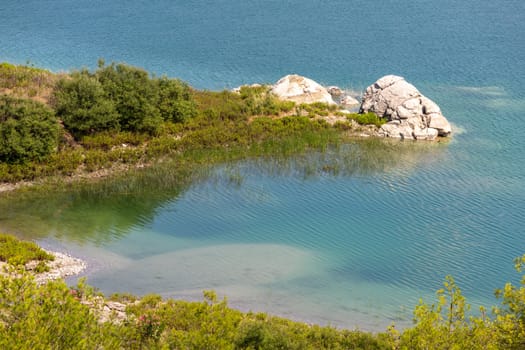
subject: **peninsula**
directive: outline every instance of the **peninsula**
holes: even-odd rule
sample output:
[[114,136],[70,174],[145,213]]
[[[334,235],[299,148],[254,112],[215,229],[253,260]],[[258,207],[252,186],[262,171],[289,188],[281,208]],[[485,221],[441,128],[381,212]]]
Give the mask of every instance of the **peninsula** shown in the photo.
[[153,76],[140,68],[114,63],[107,65],[100,59],[98,69],[55,74],[39,68],[1,63],[0,68],[0,182],[3,190],[13,189],[21,184],[50,179],[65,181],[88,178],[93,179],[132,169],[142,168],[165,159],[176,159],[178,163],[191,167],[200,162],[208,164],[228,160],[276,154],[291,154],[338,144],[355,137],[387,137],[420,140],[432,140],[450,135],[450,126],[436,105],[399,77],[384,77],[368,88],[360,105],[355,96],[335,86],[326,88],[310,79],[296,75],[286,76],[273,85],[258,85],[243,86],[231,91],[200,91],[179,80]]

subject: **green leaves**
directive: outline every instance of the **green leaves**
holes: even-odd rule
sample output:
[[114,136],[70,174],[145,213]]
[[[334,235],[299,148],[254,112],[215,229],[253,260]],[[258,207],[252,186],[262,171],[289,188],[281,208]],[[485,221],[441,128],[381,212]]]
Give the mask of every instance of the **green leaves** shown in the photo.
[[0,162],[15,163],[21,163],[32,160],[42,160],[54,151],[58,144],[58,139],[59,127],[58,122],[53,112],[43,104],[28,100],[12,98],[7,96],[0,96]]
[[105,130],[118,130],[120,126],[118,121],[119,117],[113,101],[109,98],[102,85],[98,80],[84,71],[72,74],[71,79],[63,79],[58,82],[54,96],[54,102],[57,114],[62,120],[66,128],[77,138]]
[[11,235],[0,233],[0,261],[4,261],[14,266],[23,266],[33,260],[44,262],[54,260],[54,257],[43,250],[36,244],[32,242],[21,241]]
[[142,69],[122,64],[112,64],[104,67],[100,62],[98,70],[92,73],[86,70],[74,73],[58,82],[54,95],[54,103],[58,116],[63,120],[65,125],[78,139],[82,136],[94,134],[103,131],[115,131],[120,130],[144,132],[156,134],[164,121],[181,122],[196,115],[196,109],[192,99],[191,91],[188,85],[178,80],[150,77],[148,73]]

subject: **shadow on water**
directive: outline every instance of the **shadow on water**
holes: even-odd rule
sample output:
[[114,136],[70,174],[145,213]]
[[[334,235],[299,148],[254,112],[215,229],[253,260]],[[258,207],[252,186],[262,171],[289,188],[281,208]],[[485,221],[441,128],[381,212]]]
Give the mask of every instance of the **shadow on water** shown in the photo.
[[188,166],[167,162],[148,168],[129,172],[123,175],[101,180],[67,184],[52,184],[0,195],[0,229],[28,239],[42,239],[49,238],[80,244],[88,242],[102,246],[123,237],[133,230],[146,227],[152,222],[160,208],[166,203],[175,201],[194,186],[205,181],[225,181],[232,186],[241,186],[245,172],[257,172],[269,176],[292,176],[306,180],[322,176],[407,176],[422,163],[441,161],[446,154],[444,144],[437,143],[389,142],[385,140],[371,139],[354,141],[320,152],[314,152],[288,157],[264,157],[214,166]]

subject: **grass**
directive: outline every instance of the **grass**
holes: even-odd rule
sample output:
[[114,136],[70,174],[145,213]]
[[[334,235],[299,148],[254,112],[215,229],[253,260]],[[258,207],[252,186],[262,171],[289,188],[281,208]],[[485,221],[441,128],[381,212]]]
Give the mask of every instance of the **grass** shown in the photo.
[[365,125],[374,125],[378,127],[379,127],[387,122],[387,120],[388,119],[377,116],[375,113],[371,112],[370,112],[362,114],[354,113],[347,115],[347,119],[356,121],[358,124]]
[[[0,163],[0,182],[36,181],[54,177],[95,177],[112,172],[139,168],[171,159],[176,163],[192,167],[196,164],[212,164],[224,161],[253,157],[290,155],[309,151],[326,149],[330,145],[337,145],[348,139],[348,131],[353,128],[352,124],[340,122],[334,126],[328,125],[321,117],[331,115],[342,115],[338,106],[319,103],[297,105],[293,102],[280,100],[270,93],[268,86],[244,87],[238,93],[227,91],[220,92],[191,90],[191,98],[197,109],[197,115],[181,122],[163,121],[154,134],[126,131],[105,131],[88,134],[76,139],[63,127],[57,151],[42,161],[27,161],[23,163]],[[49,104],[49,95],[60,76],[41,69],[2,63],[0,67],[0,93],[8,91],[28,98],[31,89],[37,89],[36,97]],[[369,113],[364,115],[354,114],[348,117],[362,124],[380,125],[385,121]]]
[[21,98],[27,98],[49,104],[51,94],[56,83],[61,75],[54,74],[46,70],[29,66],[18,65],[2,62],[0,65],[0,93]]

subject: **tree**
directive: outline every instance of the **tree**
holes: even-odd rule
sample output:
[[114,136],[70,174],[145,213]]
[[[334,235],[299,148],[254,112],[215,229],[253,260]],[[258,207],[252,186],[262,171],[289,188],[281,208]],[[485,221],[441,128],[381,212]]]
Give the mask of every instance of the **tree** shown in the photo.
[[158,100],[158,91],[152,82],[147,72],[141,69],[121,64],[111,64],[110,66],[99,68],[95,74],[105,91],[113,102],[119,115],[119,121],[122,129],[130,131],[140,131],[154,133],[158,130],[163,120],[157,104]]
[[[496,316],[495,325],[498,331],[500,348],[505,349],[525,349],[525,274],[522,274],[520,284],[522,285],[518,288],[511,283],[507,283],[503,289],[496,290],[496,297],[502,298],[502,307],[493,309]],[[525,271],[525,254],[515,259],[515,268],[517,272],[522,273]]]
[[175,122],[182,122],[189,118],[194,118],[197,114],[197,110],[195,104],[192,99],[190,87],[180,80],[170,79],[164,77],[156,80],[156,84],[158,88],[158,107],[162,117],[165,120]]
[[81,72],[73,73],[70,78],[64,78],[58,82],[54,95],[54,104],[58,115],[62,120],[66,128],[77,138],[86,135],[106,130],[119,130],[119,115],[116,110],[114,102],[111,100],[100,82],[86,71]]
[[0,161],[8,163],[21,163],[32,160],[41,160],[56,150],[58,143],[59,127],[58,122],[52,110],[40,103],[29,100],[12,98],[7,96],[0,96]]

